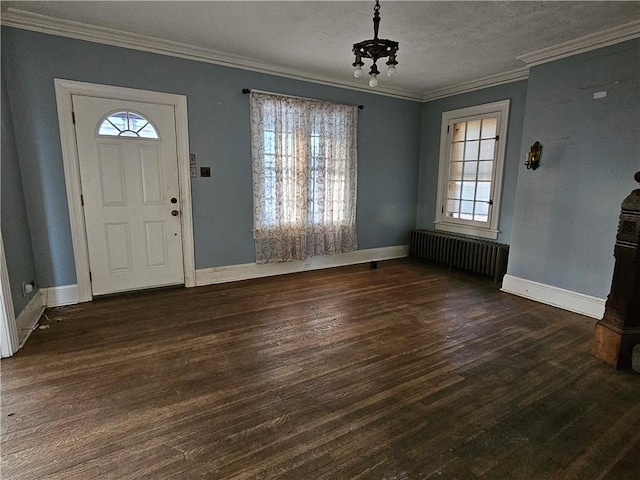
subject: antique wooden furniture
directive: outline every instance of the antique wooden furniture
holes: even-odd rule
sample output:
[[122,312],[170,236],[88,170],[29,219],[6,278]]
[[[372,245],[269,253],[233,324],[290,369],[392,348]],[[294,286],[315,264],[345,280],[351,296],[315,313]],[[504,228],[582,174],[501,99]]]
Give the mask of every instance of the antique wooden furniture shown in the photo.
[[[640,344],[640,189],[635,189],[622,203],[619,225],[614,251],[615,265],[611,289],[606,304],[604,317],[596,324],[594,340],[594,352],[597,357],[619,369],[631,368],[633,346]],[[640,183],[640,172],[636,172],[634,179]]]

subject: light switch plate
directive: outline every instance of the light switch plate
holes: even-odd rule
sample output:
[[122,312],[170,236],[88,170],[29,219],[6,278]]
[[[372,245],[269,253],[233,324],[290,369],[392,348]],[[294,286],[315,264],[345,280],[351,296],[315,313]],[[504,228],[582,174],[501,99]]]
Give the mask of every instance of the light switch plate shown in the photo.
[[197,178],[197,170],[195,166],[191,166],[190,169],[190,174],[191,178]]
[[189,154],[190,165],[196,165],[196,155],[194,154]]

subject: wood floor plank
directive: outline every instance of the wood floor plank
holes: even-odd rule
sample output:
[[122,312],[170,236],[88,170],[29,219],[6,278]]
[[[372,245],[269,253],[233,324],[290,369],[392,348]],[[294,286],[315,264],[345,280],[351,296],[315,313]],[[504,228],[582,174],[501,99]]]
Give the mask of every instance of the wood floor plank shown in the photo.
[[35,330],[22,351],[0,363],[0,476],[4,479],[274,479],[527,479],[640,479],[640,375],[614,371],[591,356],[594,320],[500,292],[488,279],[401,260],[383,262],[374,270],[362,265],[188,289],[176,288],[114,296],[79,305],[48,310],[42,322],[50,328]]

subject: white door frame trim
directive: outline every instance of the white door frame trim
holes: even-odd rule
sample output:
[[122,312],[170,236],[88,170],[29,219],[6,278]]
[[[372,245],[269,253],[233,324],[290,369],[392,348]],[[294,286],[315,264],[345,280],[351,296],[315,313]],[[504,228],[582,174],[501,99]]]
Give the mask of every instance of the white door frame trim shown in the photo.
[[81,201],[81,186],[77,142],[72,114],[72,95],[79,95],[169,105],[175,108],[178,173],[181,202],[181,217],[185,287],[196,287],[195,274],[195,264],[189,152],[187,108],[187,98],[183,95],[172,94],[66,80],[54,79],[68,204],[78,290],[78,302],[91,301],[93,297],[89,272],[89,260],[86,228]]
[[12,301],[10,284],[1,232],[0,234],[0,328],[0,356],[4,358],[12,356],[19,348],[19,343],[16,320],[15,314]]

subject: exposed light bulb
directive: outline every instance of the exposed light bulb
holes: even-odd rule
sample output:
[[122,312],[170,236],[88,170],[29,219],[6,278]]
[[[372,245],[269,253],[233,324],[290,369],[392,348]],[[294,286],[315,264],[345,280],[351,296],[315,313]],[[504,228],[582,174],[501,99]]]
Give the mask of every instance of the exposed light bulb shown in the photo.
[[354,76],[355,78],[359,78],[361,77],[363,72],[361,67],[359,66],[355,68],[354,72]]
[[378,85],[378,81],[377,76],[378,75],[372,74],[370,79],[369,82],[369,86],[372,87],[372,88],[377,86]]
[[396,73],[396,67],[392,65],[388,67],[387,74],[390,78],[391,77]]

